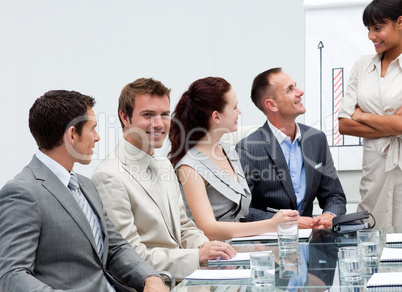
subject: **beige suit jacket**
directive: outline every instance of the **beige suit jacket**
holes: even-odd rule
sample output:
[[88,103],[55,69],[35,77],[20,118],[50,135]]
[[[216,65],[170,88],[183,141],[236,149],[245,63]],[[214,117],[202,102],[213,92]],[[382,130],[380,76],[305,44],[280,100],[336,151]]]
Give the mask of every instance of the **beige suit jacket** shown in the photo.
[[167,199],[170,209],[166,208],[157,189],[148,178],[146,170],[149,164],[150,156],[121,138],[116,148],[96,169],[93,175],[92,180],[98,190],[109,217],[122,235],[134,247],[137,252],[157,270],[167,270],[179,281],[191,273],[199,267],[199,252],[198,247],[208,240],[204,235],[187,216],[176,176],[169,160],[164,157],[156,157],[160,170],[158,174],[158,179],[162,180],[166,190]]

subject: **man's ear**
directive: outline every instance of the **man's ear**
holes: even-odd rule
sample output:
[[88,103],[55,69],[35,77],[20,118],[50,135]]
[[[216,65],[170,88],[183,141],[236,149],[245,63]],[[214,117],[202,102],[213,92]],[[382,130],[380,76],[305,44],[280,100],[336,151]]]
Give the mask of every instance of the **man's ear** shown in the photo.
[[126,128],[130,123],[130,119],[129,116],[125,113],[124,113],[121,111],[119,111],[119,114],[120,118]]
[[74,145],[78,137],[78,134],[76,130],[75,126],[70,126],[67,130],[64,135],[64,142],[67,143],[67,141],[70,145]]
[[269,98],[264,101],[264,107],[269,111],[276,112],[278,110],[275,100]]

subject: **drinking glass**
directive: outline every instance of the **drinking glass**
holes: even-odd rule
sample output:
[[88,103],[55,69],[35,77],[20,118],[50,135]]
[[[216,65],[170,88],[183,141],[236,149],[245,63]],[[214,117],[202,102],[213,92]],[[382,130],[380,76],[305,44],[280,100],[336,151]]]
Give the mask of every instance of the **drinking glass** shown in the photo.
[[358,282],[363,280],[364,273],[363,272],[363,260],[362,253],[361,249],[357,246],[350,246],[346,247],[340,247],[338,253],[339,253],[338,257],[339,271],[340,279],[347,282]]
[[357,239],[358,245],[361,249],[364,263],[364,265],[368,267],[377,265],[379,260],[379,251],[380,235],[378,230],[358,230],[357,233]]
[[296,222],[292,222],[290,223],[279,223],[277,227],[279,253],[284,252],[298,252],[298,241],[299,237],[298,232],[298,223]]
[[251,281],[252,286],[265,287],[275,286],[275,257],[274,253],[270,252],[254,252],[250,254]]

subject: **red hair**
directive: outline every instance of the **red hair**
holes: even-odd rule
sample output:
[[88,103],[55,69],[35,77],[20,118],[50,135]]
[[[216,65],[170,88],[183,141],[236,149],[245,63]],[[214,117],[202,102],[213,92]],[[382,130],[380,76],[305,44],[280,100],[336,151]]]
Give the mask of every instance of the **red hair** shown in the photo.
[[171,149],[169,156],[171,163],[175,166],[184,156],[189,149],[198,143],[198,142],[206,133],[209,129],[209,118],[214,111],[223,112],[225,106],[227,102],[224,96],[231,89],[231,85],[224,79],[219,77],[208,77],[197,80],[191,84],[188,90],[181,97],[173,113],[169,135],[171,143]]

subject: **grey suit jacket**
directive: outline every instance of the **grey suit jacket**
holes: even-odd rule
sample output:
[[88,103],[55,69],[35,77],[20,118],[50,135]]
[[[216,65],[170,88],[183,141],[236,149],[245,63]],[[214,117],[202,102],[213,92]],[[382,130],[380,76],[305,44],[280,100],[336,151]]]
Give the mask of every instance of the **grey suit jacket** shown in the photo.
[[[267,122],[255,132],[240,141],[236,146],[247,181],[252,194],[252,200],[249,214],[246,220],[253,221],[271,218],[274,214],[265,210],[267,206],[279,209],[297,209],[296,197],[286,161],[281,148]],[[328,211],[337,215],[346,214],[346,198],[336,172],[325,134],[321,131],[299,123],[301,134],[301,146],[303,155],[306,177],[306,191],[300,212],[301,216],[312,216],[313,206],[313,201],[317,197],[320,206],[324,212]]]
[[104,239],[104,252],[102,260],[98,255],[90,226],[83,212],[65,185],[39,160],[34,156],[30,163],[11,181],[6,184],[0,192],[0,291],[8,292],[47,291],[59,291],[92,292],[107,291],[106,276],[117,291],[131,291],[118,283],[115,279],[140,291],[144,288],[145,277],[157,274],[147,263],[142,260],[116,230],[112,223],[106,218],[102,208],[102,204],[97,192],[90,180],[78,174],[78,180],[82,191],[95,212],[99,217]]

